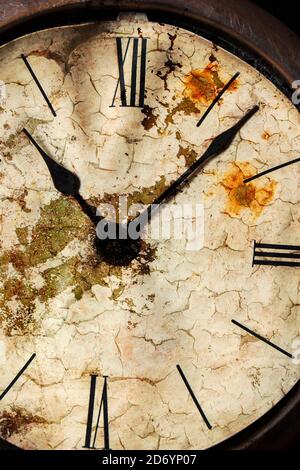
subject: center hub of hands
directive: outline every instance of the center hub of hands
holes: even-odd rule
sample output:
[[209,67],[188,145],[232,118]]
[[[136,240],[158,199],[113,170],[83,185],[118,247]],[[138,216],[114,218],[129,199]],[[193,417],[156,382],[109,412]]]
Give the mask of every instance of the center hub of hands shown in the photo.
[[133,260],[137,258],[141,250],[142,242],[139,231],[133,230],[132,222],[122,224],[102,219],[97,226],[96,233],[97,234],[96,241],[96,247],[102,258],[110,264],[118,266],[128,266]]

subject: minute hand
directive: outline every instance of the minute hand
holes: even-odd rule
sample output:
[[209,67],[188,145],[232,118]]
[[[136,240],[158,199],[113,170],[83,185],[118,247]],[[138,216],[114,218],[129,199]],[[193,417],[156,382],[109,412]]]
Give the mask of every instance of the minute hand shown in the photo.
[[159,206],[162,202],[165,202],[173,196],[180,190],[181,186],[191,180],[204,165],[212,158],[222,153],[228,148],[239,131],[248,120],[260,109],[257,105],[249,111],[233,126],[227,130],[215,137],[203,155],[196,160],[191,166],[158,197],[154,200],[152,204],[149,206],[133,221],[135,225],[141,224],[142,227],[147,224],[153,214],[158,210]]

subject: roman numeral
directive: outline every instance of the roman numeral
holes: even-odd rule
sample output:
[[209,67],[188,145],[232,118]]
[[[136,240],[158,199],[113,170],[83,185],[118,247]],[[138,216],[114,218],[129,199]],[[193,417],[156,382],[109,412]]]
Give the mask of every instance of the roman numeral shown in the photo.
[[292,267],[300,267],[300,246],[290,245],[271,244],[259,243],[258,244],[255,240],[254,244],[253,265],[283,266]]
[[[111,107],[114,107],[118,90],[120,91],[120,99],[122,107],[144,107],[145,93],[146,65],[147,38],[116,38],[117,54],[119,77],[114,94]],[[128,55],[132,56],[131,57],[130,95],[130,100],[128,105],[126,85],[125,62]],[[127,41],[125,47],[125,53],[122,45],[124,41]],[[129,54],[129,49],[131,49],[131,53]]]
[[[101,401],[99,407],[98,413],[95,426],[93,425],[94,419],[94,411],[95,405],[96,389],[97,375],[91,375],[90,390],[88,410],[87,420],[85,441],[84,448],[95,449],[95,445],[98,431],[102,408],[103,408],[103,418],[104,440],[104,450],[109,450],[109,433],[108,410],[107,382],[107,376],[104,376],[104,383],[102,393]],[[94,427],[94,432],[92,444],[91,443],[93,431],[93,427]]]
[[1,394],[0,396],[0,400],[2,400],[9,391],[26,370],[33,360],[35,358],[36,354],[34,353],[24,365],[14,378],[6,388]]

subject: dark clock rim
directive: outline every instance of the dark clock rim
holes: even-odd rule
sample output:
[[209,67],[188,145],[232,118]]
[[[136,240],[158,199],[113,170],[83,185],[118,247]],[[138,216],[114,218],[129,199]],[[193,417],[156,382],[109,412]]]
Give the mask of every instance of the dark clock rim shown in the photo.
[[[66,18],[71,22],[81,22],[85,20],[103,20],[120,11],[144,11],[149,15],[149,19],[160,18],[164,23],[177,24],[212,38],[218,32],[218,44],[240,56],[269,78],[290,98],[292,91],[291,82],[300,78],[300,38],[272,16],[247,0],[174,0],[40,0],[34,3],[23,0],[16,1],[10,0],[0,0],[5,6],[0,13],[0,45],[10,40],[32,31],[59,24],[57,19],[61,18],[62,24],[66,24]],[[209,450],[283,448],[294,448],[300,436],[300,422],[293,418],[300,415],[300,381],[270,410],[244,430],[217,445]],[[0,450],[18,449],[0,438]]]

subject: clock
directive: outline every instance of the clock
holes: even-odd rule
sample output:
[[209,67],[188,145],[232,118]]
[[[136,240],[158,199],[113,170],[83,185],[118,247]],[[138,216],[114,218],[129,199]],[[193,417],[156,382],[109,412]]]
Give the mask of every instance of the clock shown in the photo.
[[[43,1],[29,6],[23,0],[16,10],[8,5],[1,15],[0,124],[1,233],[0,238],[0,432],[3,448],[70,450],[88,449],[183,450],[260,447],[269,434],[284,428],[291,415],[299,410],[299,312],[300,220],[299,112],[292,100],[291,82],[299,77],[298,38],[258,8],[246,2],[189,1],[91,2]],[[300,431],[294,422],[289,439]]]

